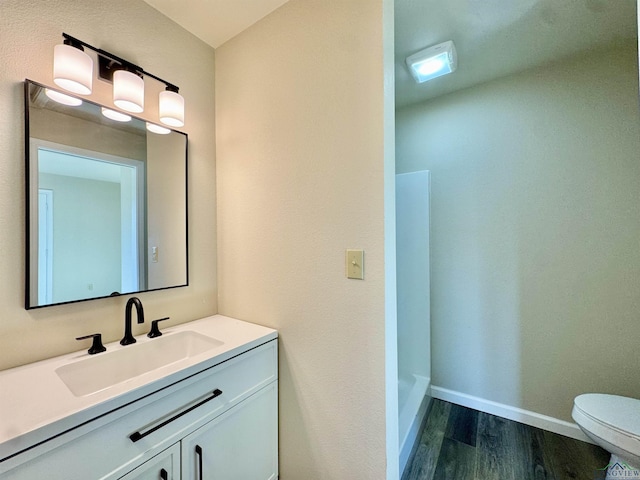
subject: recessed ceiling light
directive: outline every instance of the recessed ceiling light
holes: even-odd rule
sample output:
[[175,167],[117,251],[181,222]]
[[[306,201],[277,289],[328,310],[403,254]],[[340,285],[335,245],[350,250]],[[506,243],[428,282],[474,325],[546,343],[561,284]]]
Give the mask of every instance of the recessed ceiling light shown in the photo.
[[457,67],[457,56],[455,47],[452,40],[437,45],[429,47],[414,54],[406,58],[406,63],[410,71],[416,82],[421,83],[455,71]]

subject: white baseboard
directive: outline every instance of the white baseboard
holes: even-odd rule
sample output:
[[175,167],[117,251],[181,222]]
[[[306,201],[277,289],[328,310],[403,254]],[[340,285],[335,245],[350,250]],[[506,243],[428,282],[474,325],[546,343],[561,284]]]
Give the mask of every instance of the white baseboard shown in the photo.
[[431,394],[433,398],[439,399],[512,420],[589,443],[595,443],[588,438],[576,424],[545,415],[473,396],[459,392],[435,386],[431,386]]

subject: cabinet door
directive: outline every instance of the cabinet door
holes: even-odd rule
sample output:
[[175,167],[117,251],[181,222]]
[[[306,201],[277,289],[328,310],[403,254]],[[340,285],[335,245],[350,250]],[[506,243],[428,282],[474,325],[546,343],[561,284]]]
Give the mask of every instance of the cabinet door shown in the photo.
[[177,443],[149,460],[124,476],[119,480],[180,480],[180,444]]
[[277,392],[277,381],[269,385],[186,437],[182,440],[182,480],[275,480],[278,476]]

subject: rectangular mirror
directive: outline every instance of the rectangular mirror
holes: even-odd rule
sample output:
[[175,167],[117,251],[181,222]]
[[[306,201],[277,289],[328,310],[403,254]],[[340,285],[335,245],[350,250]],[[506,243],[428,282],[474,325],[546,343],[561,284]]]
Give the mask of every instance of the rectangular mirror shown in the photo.
[[25,87],[27,211],[26,226],[26,309],[188,285],[187,218],[187,134],[152,125],[158,133],[153,133],[145,121],[133,117],[126,121],[117,121],[105,116],[107,108],[87,100],[71,96],[26,79]]

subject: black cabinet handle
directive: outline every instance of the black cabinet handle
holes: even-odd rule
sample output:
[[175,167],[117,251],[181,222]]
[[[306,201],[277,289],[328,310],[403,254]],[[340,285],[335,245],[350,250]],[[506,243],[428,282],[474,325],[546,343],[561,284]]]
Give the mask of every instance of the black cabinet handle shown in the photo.
[[195,452],[198,457],[198,478],[199,480],[203,480],[203,452],[202,448],[198,445],[196,445],[195,448]]
[[160,474],[160,476],[161,480],[168,480],[168,473],[165,469],[161,469]]
[[214,399],[221,395],[223,392],[219,389],[216,389],[210,394],[213,395],[197,403],[175,415],[161,423],[155,426],[144,432],[138,431],[135,432],[129,436],[130,440],[134,443],[156,431],[197,408]]

